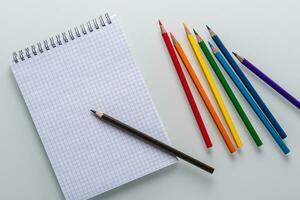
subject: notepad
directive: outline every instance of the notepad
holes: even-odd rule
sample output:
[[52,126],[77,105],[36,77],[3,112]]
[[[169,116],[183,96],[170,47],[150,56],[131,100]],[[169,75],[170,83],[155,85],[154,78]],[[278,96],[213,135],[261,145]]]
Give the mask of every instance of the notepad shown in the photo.
[[116,17],[106,15],[106,17],[101,17],[37,44],[15,54],[11,62],[11,68],[35,125],[65,198],[71,200],[79,200],[88,199],[109,190],[175,163],[177,159],[129,135],[125,134],[120,130],[98,120],[89,112],[91,108],[105,112],[142,131],[168,144],[168,138],[145,84],[142,76],[131,54]]

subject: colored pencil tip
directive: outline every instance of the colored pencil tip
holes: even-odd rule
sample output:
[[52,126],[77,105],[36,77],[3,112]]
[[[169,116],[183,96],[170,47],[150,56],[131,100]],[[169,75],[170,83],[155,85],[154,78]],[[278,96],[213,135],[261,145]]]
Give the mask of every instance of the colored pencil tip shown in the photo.
[[170,32],[170,34],[173,44],[177,43],[177,41],[173,34]]
[[191,34],[191,33],[186,24],[184,22],[183,24],[184,28],[187,35]]
[[158,19],[159,25],[162,26],[162,21],[161,23],[160,19]]
[[241,62],[243,62],[244,58],[237,54],[238,53],[232,52],[237,59]]
[[194,34],[197,35],[198,35],[198,34],[194,28],[193,30]]
[[96,111],[92,109],[90,109],[91,112],[95,114],[96,114]]
[[159,20],[158,20],[161,31],[161,33],[166,33],[166,30],[163,25],[161,21]]
[[208,41],[208,43],[211,49],[212,48],[214,47],[212,43]]
[[208,25],[206,25],[207,29],[208,29],[209,33],[211,36],[212,37],[216,35]]
[[195,31],[197,30],[193,29],[197,42],[200,43],[202,41],[204,40],[200,37],[200,35]]

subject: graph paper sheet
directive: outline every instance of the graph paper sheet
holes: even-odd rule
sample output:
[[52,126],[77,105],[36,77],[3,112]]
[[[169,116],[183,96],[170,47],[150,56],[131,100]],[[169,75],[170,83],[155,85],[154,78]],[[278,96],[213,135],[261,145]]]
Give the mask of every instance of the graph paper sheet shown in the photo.
[[12,64],[12,70],[48,156],[62,190],[66,199],[73,200],[88,199],[109,190],[170,165],[176,162],[176,158],[166,154],[143,142],[95,118],[90,112],[91,108],[96,110],[103,111],[136,128],[143,131],[164,142],[169,143],[167,136],[155,108],[144,82],[142,76],[135,63],[119,25],[115,16],[111,17],[112,23],[74,39],[60,45],[41,54],[17,63]]

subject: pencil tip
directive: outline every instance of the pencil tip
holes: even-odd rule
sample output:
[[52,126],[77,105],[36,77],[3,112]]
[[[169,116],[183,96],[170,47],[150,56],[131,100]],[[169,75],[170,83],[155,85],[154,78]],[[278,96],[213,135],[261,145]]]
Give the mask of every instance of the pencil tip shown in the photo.
[[183,24],[184,28],[187,35],[191,34],[191,33],[186,24],[184,22]]
[[161,21],[160,20],[159,18],[158,20],[161,32],[162,33],[166,33],[166,30],[163,25]]
[[90,110],[91,112],[95,114],[97,112],[95,110],[91,109]]
[[193,30],[194,34],[197,35],[198,35],[198,34],[194,28]]
[[212,47],[213,49],[213,44],[210,44],[212,43],[208,41],[208,43],[211,49]]
[[211,36],[212,37],[216,35],[208,25],[206,25],[207,29],[208,29],[209,33]]
[[238,53],[232,52],[237,59],[241,62],[243,62],[244,58],[237,54]]
[[173,34],[170,32],[171,39],[173,43],[173,44],[177,43],[177,41]]
[[158,20],[160,27],[162,24],[162,23],[159,18]]
[[203,41],[203,40],[200,35],[199,35],[195,29],[193,29],[196,39],[198,43],[202,41]]

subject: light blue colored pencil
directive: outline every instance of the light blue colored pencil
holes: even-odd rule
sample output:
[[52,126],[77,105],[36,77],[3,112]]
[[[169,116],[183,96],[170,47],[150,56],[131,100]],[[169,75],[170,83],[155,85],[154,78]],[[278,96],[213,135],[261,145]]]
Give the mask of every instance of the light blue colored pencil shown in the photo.
[[224,69],[230,77],[236,86],[242,94],[249,104],[253,110],[255,112],[276,142],[284,153],[284,154],[288,154],[290,151],[286,144],[284,143],[279,135],[267,118],[261,110],[253,98],[249,93],[241,81],[235,73],[231,68],[219,50],[216,46],[213,46],[209,41],[209,44],[213,52],[213,53]]

